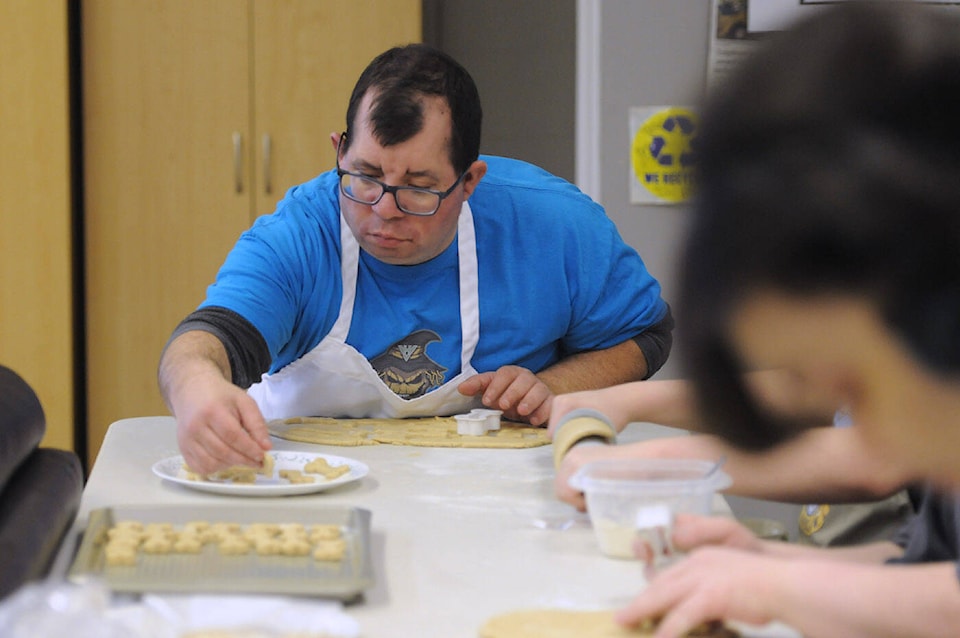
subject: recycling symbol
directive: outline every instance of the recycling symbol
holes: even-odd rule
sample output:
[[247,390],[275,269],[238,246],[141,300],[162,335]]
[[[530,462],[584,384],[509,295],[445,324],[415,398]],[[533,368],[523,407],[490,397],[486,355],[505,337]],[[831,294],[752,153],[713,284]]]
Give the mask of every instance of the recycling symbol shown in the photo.
[[634,136],[631,151],[631,162],[636,179],[649,191],[657,197],[668,202],[679,202],[687,199],[694,185],[694,169],[696,162],[697,128],[697,117],[692,111],[678,107],[673,107],[658,111],[644,121]]

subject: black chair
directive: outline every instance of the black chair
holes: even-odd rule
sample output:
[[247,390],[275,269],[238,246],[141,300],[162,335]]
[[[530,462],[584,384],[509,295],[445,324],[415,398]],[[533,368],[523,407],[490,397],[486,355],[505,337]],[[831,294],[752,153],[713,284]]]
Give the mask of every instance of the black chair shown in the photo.
[[70,451],[39,447],[46,425],[43,409],[34,391],[21,377],[8,368],[0,365],[0,600],[27,582],[41,579],[47,575],[59,548],[78,511],[84,481],[82,467],[78,456]]

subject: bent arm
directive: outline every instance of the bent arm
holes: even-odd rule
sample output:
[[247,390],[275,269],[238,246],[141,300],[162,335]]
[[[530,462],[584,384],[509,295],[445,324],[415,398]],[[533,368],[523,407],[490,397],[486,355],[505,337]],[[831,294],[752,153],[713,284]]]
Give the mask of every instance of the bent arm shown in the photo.
[[537,373],[537,377],[555,394],[600,388],[642,379],[647,373],[647,363],[639,346],[634,340],[629,340],[607,349],[583,352],[572,355]]
[[809,556],[787,559],[720,547],[707,547],[692,551],[683,561],[652,575],[646,588],[616,616],[620,622],[632,626],[645,619],[661,618],[657,635],[678,636],[701,622],[718,619],[759,624],[774,620],[782,622],[806,636],[842,636],[846,638],[945,638],[958,635],[960,628],[960,589],[957,582],[956,564],[944,562],[898,566],[820,560]]
[[177,421],[178,444],[189,467],[194,471],[204,474],[232,465],[258,465],[262,462],[263,452],[271,447],[265,423],[257,405],[245,391],[232,383],[230,362],[226,350],[217,337],[207,331],[191,330],[180,334],[170,341],[162,354],[158,372],[160,391],[169,409]]
[[167,345],[162,353],[158,371],[158,381],[161,394],[169,410],[176,418],[179,399],[187,395],[187,388],[198,381],[202,384],[220,380],[231,381],[231,369],[225,347],[217,337],[207,331],[191,330],[175,336]]
[[612,347],[576,353],[537,373],[537,377],[547,386],[554,395],[565,393],[601,388],[647,379],[660,369],[666,361],[672,348],[672,334],[674,322],[670,308],[666,306],[663,316],[637,336]]
[[600,389],[560,394],[554,398],[550,418],[551,432],[563,416],[576,409],[587,408],[598,410],[610,419],[617,431],[622,431],[630,422],[645,422],[692,430],[698,429],[698,418],[693,409],[689,383],[681,380],[651,380],[632,382]]
[[606,446],[580,446],[572,448],[563,459],[555,477],[555,486],[558,498],[584,510],[583,495],[568,485],[569,478],[586,463],[607,458],[692,458],[710,460],[726,457],[724,469],[733,479],[733,485],[725,492],[741,496],[800,504],[814,502],[844,503],[879,499],[889,496],[914,479],[889,463],[880,463],[863,449],[851,428],[822,427],[809,430],[783,445],[763,453],[748,453],[727,444],[717,437],[700,434],[653,439],[629,444]]
[[853,637],[908,636],[912,638],[957,636],[960,631],[960,592],[958,588],[956,563],[934,563],[906,566],[876,566],[827,564],[813,561],[790,561],[776,577],[769,599],[775,606],[773,616],[811,636],[841,635]]
[[207,306],[190,313],[175,329],[170,339],[171,342],[182,334],[192,331],[202,331],[214,336],[219,345],[209,341],[209,347],[216,350],[214,354],[218,357],[224,356],[228,365],[225,376],[240,388],[247,388],[259,379],[261,375],[269,369],[271,361],[270,352],[265,339],[253,324],[240,314],[227,308],[215,306]]
[[[550,420],[551,430],[566,413],[579,408],[590,408],[598,410],[605,414],[619,431],[632,422],[654,423],[699,432],[705,431],[703,419],[697,410],[691,384],[684,380],[652,380],[648,381],[624,383],[596,390],[574,392],[567,394],[558,393],[553,402]],[[790,377],[777,371],[765,371],[748,374],[749,383],[763,400],[772,405],[784,407],[797,404],[798,400],[793,395],[793,385]]]
[[795,503],[824,502],[840,503],[879,499],[891,495],[911,480],[910,476],[890,464],[880,462],[864,450],[853,428],[822,427],[806,431],[787,443],[762,453],[748,453],[728,445],[718,438],[707,435],[672,437],[619,446],[618,455],[632,457],[682,457],[715,459],[726,456],[725,470],[733,480],[733,485],[726,492],[742,496]]

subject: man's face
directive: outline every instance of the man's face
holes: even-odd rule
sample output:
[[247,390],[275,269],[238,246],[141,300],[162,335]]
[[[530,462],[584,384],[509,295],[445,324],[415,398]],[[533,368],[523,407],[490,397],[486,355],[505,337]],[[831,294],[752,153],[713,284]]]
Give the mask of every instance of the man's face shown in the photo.
[[[348,151],[341,150],[340,169],[370,177],[391,186],[412,186],[443,192],[450,188],[459,178],[450,160],[451,116],[445,100],[437,97],[424,97],[424,124],[422,130],[407,141],[388,147],[381,146],[373,134],[368,120],[371,98],[369,93],[363,98],[356,117]],[[461,184],[447,197],[443,199],[437,212],[431,216],[417,216],[406,214],[398,208],[394,196],[388,192],[374,205],[360,204],[340,195],[340,201],[344,217],[363,249],[382,262],[398,265],[414,265],[430,260],[445,250],[456,236],[458,219],[463,202],[469,197],[483,173],[482,162],[475,162]],[[338,143],[339,135],[330,138]]]
[[867,301],[849,296],[799,297],[763,291],[747,297],[733,316],[731,337],[744,364],[755,369],[779,369],[789,371],[798,381],[804,405],[819,405],[828,411],[844,405],[852,415],[855,431],[870,452],[918,478],[928,478],[945,486],[960,486],[960,463],[956,463],[956,450],[960,440],[960,383],[940,377],[921,365]]

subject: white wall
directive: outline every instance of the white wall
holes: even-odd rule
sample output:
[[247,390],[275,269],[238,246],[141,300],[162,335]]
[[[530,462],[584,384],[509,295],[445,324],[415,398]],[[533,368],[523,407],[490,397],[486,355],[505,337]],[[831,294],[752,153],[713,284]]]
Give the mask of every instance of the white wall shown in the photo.
[[576,0],[424,0],[424,40],[441,48],[462,63],[473,76],[481,96],[484,112],[481,152],[524,159],[569,180],[574,180],[574,129]]
[[[581,25],[597,23],[588,30],[581,29],[578,44],[578,60],[586,60],[595,71],[578,75],[578,105],[587,104],[590,108],[580,108],[577,118],[578,139],[577,178],[585,181],[581,186],[601,202],[628,242],[637,249],[648,268],[662,284],[664,297],[672,303],[675,297],[677,257],[689,211],[685,205],[638,205],[630,203],[629,112],[630,107],[659,106],[695,106],[702,99],[706,79],[708,36],[711,3],[707,0],[578,0],[578,19]],[[683,343],[677,340],[673,356],[655,378],[675,378],[680,376],[678,351]],[[589,136],[579,135],[582,130],[593,130]],[[595,139],[595,147],[585,144]]]

